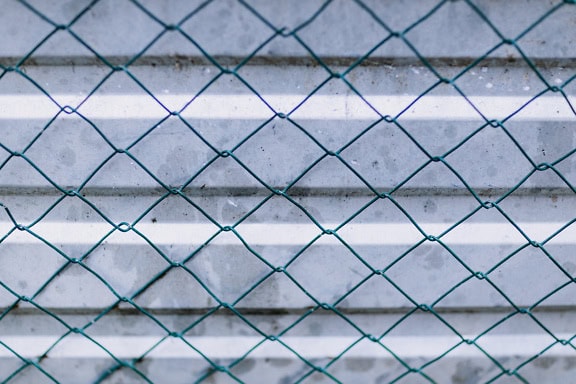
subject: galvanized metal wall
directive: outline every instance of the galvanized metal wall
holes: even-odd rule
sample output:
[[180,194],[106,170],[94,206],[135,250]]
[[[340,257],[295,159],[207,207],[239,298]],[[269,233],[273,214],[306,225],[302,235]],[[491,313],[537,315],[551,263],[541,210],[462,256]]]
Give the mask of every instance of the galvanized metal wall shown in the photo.
[[575,250],[576,114],[576,7],[573,2],[509,0],[447,1],[215,1],[202,4],[196,1],[18,1],[0,1],[0,162],[0,236],[0,379],[11,383],[94,382],[220,383],[365,382],[387,383],[570,382],[576,372]]

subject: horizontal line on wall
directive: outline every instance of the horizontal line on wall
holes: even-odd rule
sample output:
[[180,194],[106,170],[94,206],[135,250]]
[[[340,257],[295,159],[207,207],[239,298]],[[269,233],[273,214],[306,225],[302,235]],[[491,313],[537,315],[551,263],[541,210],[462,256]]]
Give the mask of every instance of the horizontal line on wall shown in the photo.
[[[354,321],[354,317],[362,317],[368,315],[376,318],[375,322],[390,321],[389,316],[404,315],[414,309],[414,305],[406,305],[367,307],[357,307],[337,306],[338,315],[331,311],[316,311],[314,316],[325,316],[321,320],[330,321],[332,317],[345,315]],[[434,311],[438,314],[449,314],[454,317],[459,316],[467,319],[476,316],[498,314],[508,315],[517,311],[512,306],[459,305],[461,306],[445,305],[440,302],[434,305]],[[258,316],[261,320],[268,316],[301,316],[311,310],[310,306],[299,307],[295,306],[273,307],[242,306],[242,301],[233,307],[239,310],[243,315]],[[63,307],[42,305],[42,309],[54,314],[70,324],[74,316],[98,316],[105,308],[91,305],[80,307]],[[553,319],[559,316],[563,319],[576,318],[576,304],[572,303],[560,304],[550,304],[544,301],[533,310],[539,318]],[[145,307],[147,313],[156,316],[171,316],[175,317],[199,315],[203,315],[214,309],[214,305],[207,306],[181,307]],[[21,302],[16,308],[0,306],[0,313],[10,308],[10,316],[19,316],[24,321],[32,321],[40,316],[37,307]],[[106,314],[106,318],[112,321],[123,316],[140,316],[142,312],[132,306],[121,306]],[[221,311],[212,314],[211,318],[221,317],[228,318],[236,316],[232,311]]]
[[[262,196],[268,196],[274,194],[269,189],[262,186],[240,186],[214,185],[209,186],[197,184],[191,184],[182,190],[182,194],[190,197],[197,196],[208,198],[233,196],[239,198]],[[376,193],[366,187],[350,187],[346,186],[324,187],[303,187],[295,186],[289,188],[284,194],[293,197],[329,198],[342,198],[375,197]],[[160,186],[86,186],[77,192],[88,198],[111,197],[128,197],[133,198],[137,196],[159,196],[172,192]],[[463,186],[459,187],[436,187],[427,185],[412,187],[405,187],[395,190],[390,196],[397,197],[412,197],[417,198],[435,196],[457,198],[470,197],[470,191]],[[506,199],[527,198],[551,199],[551,197],[576,198],[574,193],[569,187],[545,186],[526,187],[522,186]],[[0,185],[0,202],[2,196],[27,196],[31,195],[42,196],[61,196],[62,192],[52,186],[30,186]],[[500,188],[471,187],[480,198],[484,197],[489,201],[489,197],[500,196],[510,191],[510,188],[498,187]],[[376,186],[375,189],[379,191],[387,191],[392,190],[394,186]],[[282,190],[287,186],[271,184],[270,188],[277,190]]]
[[[301,66],[319,65],[318,60],[308,55],[299,55],[292,53],[277,52],[273,55],[258,53],[245,63],[246,55],[229,55],[215,54],[210,57],[222,66],[236,66],[242,63],[243,67],[259,65],[278,65]],[[192,54],[184,51],[179,54],[158,55],[145,53],[127,67],[128,72],[131,68],[145,66],[184,66],[203,65],[216,68],[213,63],[205,56]],[[49,52],[45,54],[36,52],[34,56],[19,66],[24,69],[35,66],[102,66],[102,60],[95,56]],[[400,66],[423,66],[422,60],[415,56],[395,55],[378,55],[374,53],[358,63],[360,67],[389,65]],[[464,55],[458,56],[427,56],[426,61],[442,74],[442,67],[465,67],[476,62],[478,57]],[[538,67],[551,67],[574,68],[576,64],[572,58],[564,58],[540,53],[538,57],[531,55],[530,59],[532,63]],[[506,55],[498,56],[498,51],[482,61],[482,65],[493,67],[498,66],[527,68],[526,62],[522,57]],[[339,55],[333,53],[318,56],[326,66],[344,66],[348,67],[358,62],[359,56]],[[133,55],[106,55],[106,61],[113,65],[120,66],[124,65],[132,60]],[[0,57],[0,64],[8,67],[20,62],[25,52],[20,55],[10,56],[5,54]]]
[[[102,348],[86,337],[78,335],[72,335],[67,337],[48,353],[48,358],[73,359],[106,358],[110,356],[102,347],[121,359],[138,358],[161,340],[162,336],[93,336],[94,340],[101,344]],[[278,358],[299,359],[290,348],[305,358],[333,358],[360,339],[360,337],[322,336],[303,337],[293,336],[279,338],[282,342],[266,340],[248,355],[249,358]],[[556,341],[551,336],[543,334],[483,335],[476,343],[493,357],[529,357],[537,354]],[[401,358],[431,358],[439,356],[462,341],[455,336],[388,336],[381,340],[383,344]],[[184,338],[192,345],[210,359],[233,359],[240,358],[252,348],[263,341],[264,337],[236,336],[203,336]],[[0,336],[1,341],[25,358],[32,358],[40,356],[59,339],[55,336]],[[168,337],[146,356],[154,359],[174,358],[202,359],[201,355],[177,337]],[[364,338],[344,354],[344,358],[376,358],[393,359],[391,353],[377,343]],[[463,343],[450,353],[446,358],[480,358],[485,356],[476,346]],[[558,343],[546,352],[546,356],[575,356],[573,346]],[[15,358],[14,354],[0,344],[0,358]],[[556,334],[560,340],[570,339],[571,335]],[[474,338],[465,336],[466,340]]]
[[[338,230],[337,234],[349,245],[412,245],[424,239],[424,235],[411,223],[381,223],[359,224],[350,223]],[[238,225],[234,230],[250,245],[273,245],[278,246],[305,245],[323,232],[314,224],[247,223]],[[487,222],[481,223],[463,223],[440,239],[448,245],[485,244],[507,244],[518,245],[527,244],[528,240],[511,224]],[[154,243],[160,245],[172,244],[177,245],[202,245],[220,230],[214,224],[177,223],[138,223],[133,227]],[[103,223],[42,222],[29,229],[47,241],[54,244],[95,244],[114,228],[111,224]],[[556,222],[522,222],[517,224],[531,240],[541,242],[561,228],[566,223]],[[124,232],[117,230],[104,241],[108,244],[145,244],[145,240],[133,230]],[[2,242],[6,244],[17,244],[38,243],[38,239],[26,231],[15,230]],[[576,224],[565,229],[550,241],[554,244],[576,244]],[[209,243],[216,245],[240,245],[242,241],[231,231],[223,231]],[[429,235],[438,236],[450,227],[448,223],[420,223],[420,227]],[[314,243],[321,245],[341,244],[335,235],[325,234]],[[0,222],[0,227],[5,234],[13,225],[8,222]],[[337,228],[338,224],[324,224],[326,230]],[[123,225],[124,230],[129,228]]]
[[[295,120],[376,120],[381,117],[364,101],[356,95],[314,95],[296,110],[290,113],[296,107],[305,99],[305,95],[283,94],[274,94],[262,96],[277,113],[289,114]],[[161,119],[169,115],[170,111],[180,111],[194,96],[162,94],[157,97],[166,107],[164,108],[148,95],[119,94],[109,95],[101,95],[95,94],[78,109],[78,113],[89,119]],[[240,94],[238,95],[201,95],[182,111],[181,115],[187,119],[229,119],[233,120],[254,119],[266,120],[274,116],[274,112],[254,94]],[[424,96],[400,116],[400,120],[478,120],[481,125],[484,121],[481,116],[462,96]],[[61,118],[78,118],[71,108],[65,110],[72,113],[61,112],[60,107],[45,95],[0,95],[0,119],[51,119],[59,113]],[[514,120],[572,120],[576,116],[564,98],[555,96],[548,96],[535,99],[524,109],[514,116]],[[469,100],[481,111],[488,120],[505,118],[519,109],[531,99],[527,96],[470,96]],[[388,95],[365,95],[366,100],[383,115],[396,116],[406,108],[416,99],[417,95],[392,96]],[[62,107],[79,105],[85,96],[54,94],[52,96]]]

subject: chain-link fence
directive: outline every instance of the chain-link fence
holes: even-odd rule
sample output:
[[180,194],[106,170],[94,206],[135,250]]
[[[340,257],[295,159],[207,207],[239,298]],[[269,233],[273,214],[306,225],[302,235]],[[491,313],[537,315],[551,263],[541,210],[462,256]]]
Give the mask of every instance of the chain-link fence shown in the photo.
[[[184,371],[184,382],[256,382],[264,380],[348,382],[362,371],[380,370],[380,382],[443,382],[442,363],[455,357],[482,359],[484,366],[452,375],[453,382],[539,382],[555,377],[552,370],[567,370],[576,355],[571,317],[574,300],[574,202],[576,7],[574,1],[462,1],[414,2],[339,1],[270,3],[249,0],[192,2],[114,1],[45,2],[22,0],[3,2],[0,79],[2,234],[0,241],[0,337],[2,382],[63,382],[61,358],[80,359],[66,370],[81,372],[73,380],[105,382],[169,382]],[[313,317],[324,344],[297,329]],[[256,358],[263,360],[257,376],[242,376]],[[530,367],[554,366],[543,376],[531,376]],[[562,369],[555,365],[558,356],[568,359]],[[389,362],[377,369],[372,366],[379,358]],[[161,377],[153,366],[162,359]],[[299,363],[286,369],[285,359]],[[512,335],[497,333],[506,326]]]

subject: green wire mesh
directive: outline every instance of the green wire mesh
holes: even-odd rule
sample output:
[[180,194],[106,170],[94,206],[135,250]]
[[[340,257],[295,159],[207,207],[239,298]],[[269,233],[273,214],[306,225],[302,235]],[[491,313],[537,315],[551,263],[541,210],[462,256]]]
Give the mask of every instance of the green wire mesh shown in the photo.
[[[445,77],[432,62],[411,43],[409,32],[429,20],[451,1],[440,1],[404,30],[394,30],[361,0],[353,0],[354,4],[382,29],[377,44],[364,54],[353,58],[343,72],[335,72],[330,62],[306,43],[302,36],[334,3],[330,0],[325,1],[298,26],[288,29],[270,20],[247,0],[237,0],[243,9],[259,19],[267,28],[268,36],[255,50],[233,65],[221,64],[227,60],[213,54],[181,26],[202,16],[205,9],[216,0],[207,0],[188,13],[177,23],[168,25],[140,0],[129,0],[160,30],[142,50],[120,62],[110,59],[76,33],[74,26],[101,1],[94,0],[82,9],[66,24],[58,24],[31,1],[18,0],[23,6],[51,31],[13,65],[0,65],[0,83],[8,73],[16,73],[35,87],[60,110],[24,148],[12,148],[0,141],[0,147],[9,155],[0,166],[0,173],[13,158],[22,158],[58,192],[59,198],[33,222],[23,223],[13,214],[10,205],[0,204],[13,226],[0,238],[0,244],[17,231],[24,231],[50,247],[67,261],[31,296],[22,296],[17,288],[0,280],[0,286],[13,296],[13,304],[1,311],[0,322],[23,303],[27,303],[60,323],[68,330],[36,360],[23,357],[0,338],[0,344],[22,362],[3,382],[11,382],[27,369],[36,369],[53,382],[60,382],[43,367],[43,362],[57,345],[73,334],[85,337],[110,356],[113,362],[103,370],[97,382],[103,382],[120,370],[130,370],[144,382],[152,382],[140,365],[168,338],[178,339],[203,357],[211,367],[194,382],[206,382],[217,373],[224,374],[234,381],[243,382],[233,369],[251,356],[265,342],[280,343],[307,366],[307,370],[294,382],[302,382],[314,374],[322,374],[328,381],[343,382],[329,370],[360,342],[368,340],[384,350],[405,369],[399,376],[389,378],[389,382],[398,382],[412,374],[427,382],[436,382],[425,370],[464,344],[472,346],[491,361],[498,372],[486,382],[494,382],[505,376],[511,376],[522,382],[528,382],[521,370],[558,344],[575,350],[574,336],[568,339],[560,339],[532,313],[535,308],[558,291],[575,282],[574,278],[547,249],[547,244],[576,221],[576,216],[541,243],[531,239],[503,208],[501,203],[520,188],[531,176],[539,172],[555,173],[573,195],[575,188],[558,168],[559,164],[574,155],[576,147],[552,162],[536,163],[507,126],[508,122],[538,97],[554,94],[563,97],[576,118],[576,111],[565,90],[576,78],[576,72],[560,84],[551,84],[539,67],[523,50],[520,43],[525,36],[544,22],[576,6],[574,1],[557,2],[517,36],[505,36],[472,0],[461,1],[499,37],[498,43],[467,63],[455,76]],[[221,151],[181,114],[218,80],[228,76],[246,85],[270,110],[270,118],[228,149]],[[181,110],[172,110],[161,102],[136,74],[132,67],[167,33],[180,34],[182,41],[194,46],[214,70],[214,76]],[[506,46],[514,49],[545,88],[511,114],[499,121],[483,116],[456,81],[475,69],[495,51]],[[348,78],[354,69],[370,64],[372,52],[393,42],[403,44],[422,65],[435,75],[436,81],[395,116],[371,104]],[[80,183],[72,188],[60,185],[43,171],[42,164],[33,161],[28,153],[41,136],[49,131],[54,121],[65,114],[78,115],[110,146],[111,154]],[[272,43],[296,44],[304,50],[310,60],[325,71],[325,79],[289,113],[277,112],[239,71],[257,58]],[[116,147],[95,122],[83,115],[80,108],[116,73],[124,73],[143,91],[155,100],[165,111],[165,117],[126,147]],[[26,67],[37,52],[56,34],[65,32],[91,52],[95,61],[104,66],[107,73],[77,106],[60,105],[40,83],[27,73]],[[493,201],[486,201],[451,164],[450,156],[479,133],[489,129],[498,129],[514,142],[517,150],[531,165],[531,170],[515,185]],[[438,236],[429,235],[403,206],[397,196],[404,186],[431,163],[440,163],[454,175],[476,201],[475,208]],[[401,122],[401,117],[410,107],[442,85],[452,87],[484,120],[480,126],[441,156],[432,156]],[[237,156],[237,151],[274,119],[286,120],[303,134],[324,153],[282,189],[269,184]],[[389,190],[380,190],[369,182],[342,154],[377,125],[384,122],[407,137],[427,159],[419,168]],[[330,81],[337,81],[365,102],[379,117],[337,150],[330,150],[304,125],[291,117]],[[370,195],[368,202],[334,228],[326,228],[292,194],[293,187],[323,160],[332,157],[356,177]],[[114,222],[82,192],[96,174],[117,156],[127,156],[162,188],[162,194],[132,222]],[[243,238],[237,228],[272,198],[281,198],[307,216],[319,228],[319,234],[281,265],[274,265]],[[386,265],[373,265],[340,235],[341,229],[376,203],[385,199],[401,211],[421,234],[421,240]],[[169,117],[179,119],[213,154],[212,159],[194,173],[181,185],[168,185],[142,163],[133,149]],[[186,194],[186,188],[201,176],[210,172],[214,163],[221,158],[230,158],[268,192],[261,201],[232,225],[222,225]],[[372,272],[332,303],[322,302],[306,289],[290,270],[290,266],[309,248],[322,238],[332,236]],[[249,252],[267,266],[268,272],[232,302],[225,302],[207,285],[189,263],[204,248],[223,232],[235,235]],[[124,297],[96,271],[86,264],[96,248],[117,232],[132,232],[150,245],[165,261],[165,267],[129,297]],[[138,225],[149,212],[170,197],[177,197],[193,207],[218,228],[211,237],[181,261],[175,262],[139,230]],[[498,263],[484,271],[473,270],[442,238],[482,209],[496,211],[524,237],[525,243],[509,253],[502,254]],[[469,274],[433,302],[421,303],[414,299],[389,274],[390,269],[421,245],[429,242],[440,244]],[[81,327],[70,326],[62,316],[43,307],[35,300],[63,272],[72,265],[81,267],[101,281],[116,298],[115,302]],[[188,274],[218,303],[190,324],[176,329],[164,324],[154,312],[139,305],[136,299],[170,271],[178,269]],[[541,250],[565,276],[565,283],[527,307],[520,307],[500,289],[493,276],[495,270],[529,246]],[[79,257],[72,257],[35,232],[35,226],[66,199],[78,199],[92,208],[109,226],[109,232]],[[307,309],[290,325],[273,334],[263,331],[251,319],[236,308],[237,304],[276,274],[283,274],[316,304]],[[508,314],[472,339],[468,339],[435,306],[462,285],[473,279],[484,280],[499,293],[512,309]],[[157,324],[165,332],[156,344],[138,358],[127,360],[116,356],[86,331],[122,305],[129,306]],[[330,312],[352,326],[361,336],[327,363],[318,364],[301,355],[283,340],[283,336],[309,316],[320,311]],[[377,334],[369,334],[338,306],[373,277],[383,278],[412,304],[412,308],[390,327]],[[260,336],[261,340],[242,356],[224,364],[205,355],[184,336],[205,320],[221,310],[228,310]],[[439,356],[417,365],[403,358],[387,345],[385,337],[411,316],[419,312],[429,313],[451,330],[459,341]],[[511,369],[481,346],[481,338],[506,320],[519,315],[527,316],[555,341]],[[408,2],[405,7],[419,6]]]

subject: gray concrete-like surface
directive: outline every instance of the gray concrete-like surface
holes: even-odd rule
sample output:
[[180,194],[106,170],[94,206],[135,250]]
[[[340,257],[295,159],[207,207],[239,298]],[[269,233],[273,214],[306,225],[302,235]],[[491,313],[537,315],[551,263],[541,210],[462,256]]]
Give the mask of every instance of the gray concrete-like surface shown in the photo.
[[343,382],[460,383],[499,382],[559,383],[573,380],[576,365],[574,349],[576,212],[575,111],[576,5],[558,0],[462,1],[291,1],[75,1],[5,0],[0,13],[0,365],[0,383],[116,383]]

